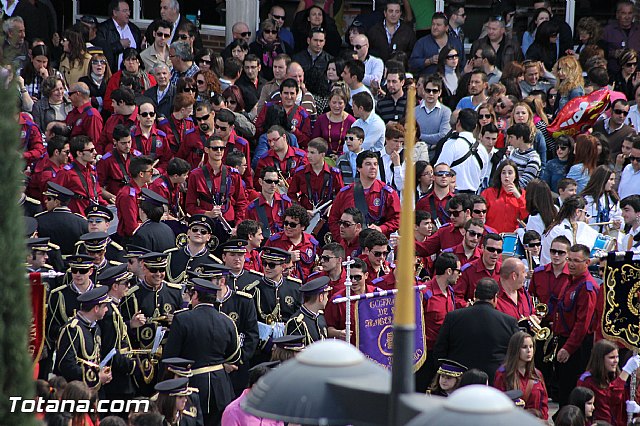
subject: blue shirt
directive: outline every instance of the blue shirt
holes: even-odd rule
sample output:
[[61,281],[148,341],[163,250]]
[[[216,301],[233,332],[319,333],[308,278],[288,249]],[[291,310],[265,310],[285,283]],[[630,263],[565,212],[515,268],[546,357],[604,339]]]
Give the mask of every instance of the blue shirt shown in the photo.
[[[441,49],[433,38],[431,34],[430,34],[419,39],[416,43],[409,59],[409,67],[411,71],[420,74],[434,74],[437,70],[437,63],[425,67],[425,60],[432,57],[440,52]],[[456,37],[451,37],[447,36],[448,40],[447,44],[451,45],[457,52],[464,52],[464,49],[460,40]]]

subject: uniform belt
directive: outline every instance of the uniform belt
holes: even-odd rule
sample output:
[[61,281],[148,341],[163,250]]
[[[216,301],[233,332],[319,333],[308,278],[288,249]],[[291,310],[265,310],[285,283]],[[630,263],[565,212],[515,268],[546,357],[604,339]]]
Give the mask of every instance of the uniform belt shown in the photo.
[[217,364],[219,365],[215,365],[203,367],[191,370],[193,376],[218,371],[223,369],[223,365],[221,364]]

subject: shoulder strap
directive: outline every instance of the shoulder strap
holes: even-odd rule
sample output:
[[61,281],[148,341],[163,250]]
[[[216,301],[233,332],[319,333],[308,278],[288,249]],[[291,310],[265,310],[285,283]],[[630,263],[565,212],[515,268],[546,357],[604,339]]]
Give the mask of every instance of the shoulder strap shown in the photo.
[[126,186],[130,181],[130,177],[126,169],[126,167],[122,158],[122,155],[114,150],[114,154],[113,154],[118,165],[123,175],[123,180]]
[[264,234],[265,239],[268,239],[271,235],[270,227],[269,225],[269,221],[266,214],[266,210],[264,206],[258,203],[256,207],[257,214],[262,226],[263,236]]
[[461,136],[457,136],[466,141],[469,146],[469,150],[465,154],[464,156],[456,160],[452,163],[450,167],[452,168],[463,163],[465,161],[472,155],[474,156],[481,170],[483,167],[483,163],[481,159],[477,150],[479,145],[479,141],[475,141],[473,144],[465,138]]
[[87,194],[87,198],[91,201],[95,202],[97,205],[98,198],[97,185],[97,181],[93,175],[91,175],[93,181],[93,185],[94,189],[92,194],[89,188],[89,186],[85,177],[81,172],[75,162],[71,164],[80,180],[82,185],[85,190]]
[[368,227],[370,221],[369,218],[369,209],[365,199],[364,190],[360,180],[358,178],[354,184],[354,201],[355,207],[363,213],[364,221],[363,228]]
[[[149,156],[150,155],[154,160],[156,157],[156,145],[157,139],[155,135],[151,135],[151,148]],[[141,135],[138,135],[135,137],[136,143],[137,150],[143,153],[145,152],[144,148],[142,145]]]
[[311,184],[311,172],[305,172],[305,179],[307,187],[307,196],[311,204],[315,207],[323,203],[326,197],[331,195],[332,191],[332,177],[330,172],[324,172],[322,188],[319,194],[318,193],[314,194]]
[[[179,146],[181,145],[182,133],[178,131],[176,126],[171,115],[168,119],[170,129],[175,138],[177,143],[175,147],[170,145],[170,147],[175,154],[178,150]],[[183,125],[183,129],[184,131],[184,127]]]

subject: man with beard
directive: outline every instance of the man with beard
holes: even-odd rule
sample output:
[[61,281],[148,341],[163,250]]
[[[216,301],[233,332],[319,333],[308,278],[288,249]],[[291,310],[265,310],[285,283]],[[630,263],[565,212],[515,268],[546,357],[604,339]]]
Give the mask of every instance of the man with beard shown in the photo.
[[457,104],[456,109],[459,110],[467,108],[474,109],[479,105],[487,101],[488,99],[486,92],[488,88],[488,77],[482,70],[475,70],[471,72],[471,77],[468,84],[468,91],[469,95],[461,99]]
[[465,234],[461,243],[455,246],[443,250],[443,252],[454,254],[457,258],[462,266],[472,261],[480,258],[482,254],[482,250],[479,243],[484,233],[483,223],[480,219],[472,218],[464,224]]
[[387,93],[384,98],[379,100],[376,105],[376,113],[386,124],[390,121],[403,122],[406,108],[407,96],[403,88],[405,80],[405,73],[401,70],[397,68],[392,68],[388,70],[386,77],[386,85]]

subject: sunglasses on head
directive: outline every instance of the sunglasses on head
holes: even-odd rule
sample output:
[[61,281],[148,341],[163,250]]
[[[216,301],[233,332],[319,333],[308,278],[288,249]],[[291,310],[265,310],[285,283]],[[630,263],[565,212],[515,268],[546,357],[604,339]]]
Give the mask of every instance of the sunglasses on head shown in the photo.
[[373,256],[376,257],[385,257],[387,256],[389,252],[387,251],[372,251]]
[[157,273],[163,273],[165,272],[165,268],[149,267],[147,267],[150,273],[154,274]]
[[566,255],[567,253],[567,252],[563,250],[559,250],[551,248],[550,250],[550,254],[553,255]]
[[145,118],[151,117],[155,117],[156,113],[153,111],[149,112],[141,112],[140,115]]
[[72,274],[85,274],[89,272],[90,270],[90,268],[79,268],[71,267],[70,270]]
[[299,223],[287,221],[286,220],[282,222],[284,227],[289,227],[294,228],[298,226],[299,224]]
[[263,264],[264,266],[269,268],[272,269],[276,268],[278,266],[282,265],[281,263],[271,262],[263,262]]
[[490,247],[488,246],[484,249],[491,253],[496,253],[501,254],[503,251],[503,249],[494,247]]
[[354,274],[356,275],[351,275],[351,280],[354,281],[359,281],[363,279],[363,275],[359,274]]

